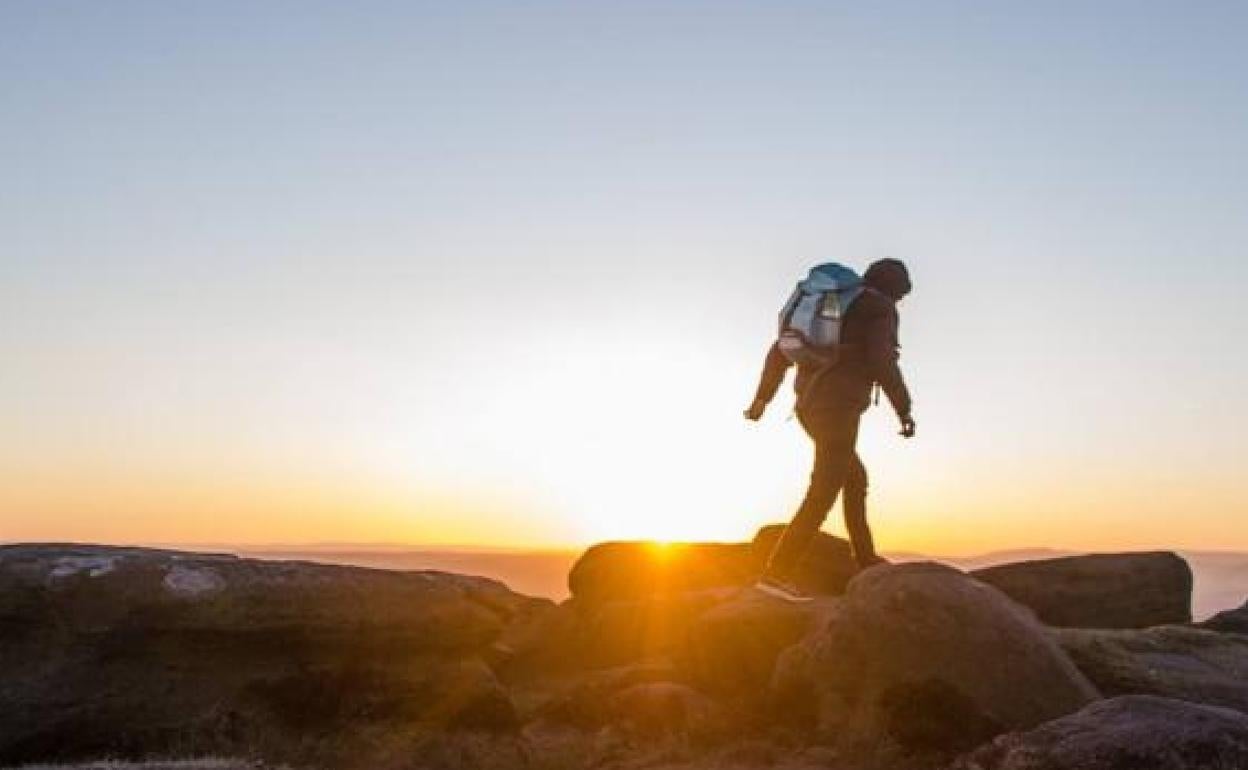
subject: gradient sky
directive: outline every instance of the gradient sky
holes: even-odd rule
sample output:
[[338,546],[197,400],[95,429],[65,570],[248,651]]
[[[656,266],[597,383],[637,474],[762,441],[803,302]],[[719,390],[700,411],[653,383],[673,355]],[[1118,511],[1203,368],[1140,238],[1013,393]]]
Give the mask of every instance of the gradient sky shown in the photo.
[[886,407],[868,412],[860,448],[872,472],[873,517],[882,548],[954,553],[1016,546],[1248,548],[1245,393],[1248,344],[1248,6],[1237,2],[215,2],[10,0],[0,11],[0,539],[144,542],[401,542],[515,546],[577,544],[610,537],[737,538],[791,513],[803,490],[811,449],[789,413],[789,388],[759,426],[741,420],[785,294],[812,262],[900,256],[911,264],[917,291],[902,304],[903,363],[915,394],[919,438],[903,443]]

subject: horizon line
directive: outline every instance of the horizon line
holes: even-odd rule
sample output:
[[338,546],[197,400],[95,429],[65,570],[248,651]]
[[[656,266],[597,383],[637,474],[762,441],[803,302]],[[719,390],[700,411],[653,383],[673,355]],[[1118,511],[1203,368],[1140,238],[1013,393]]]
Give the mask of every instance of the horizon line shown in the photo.
[[[367,541],[363,542],[335,541],[243,543],[213,542],[163,542],[157,541],[107,542],[39,540],[34,541],[0,540],[0,546],[98,546],[144,548],[198,552],[272,552],[276,553],[321,552],[398,552],[484,554],[559,554],[584,552],[595,545],[610,542],[652,543],[670,545],[706,543],[733,543],[750,541],[698,540],[669,541],[658,539],[621,539],[599,541],[585,545],[508,546],[481,544],[428,544]],[[1196,548],[1161,546],[1105,550],[1095,550],[1049,546],[1016,546],[964,553],[946,553],[908,550],[884,551],[885,555],[942,559],[972,560],[1020,552],[1046,552],[1054,554],[1053,558],[1069,555],[1108,553],[1136,553],[1154,551],[1186,552],[1195,554],[1224,555],[1248,554],[1248,550]]]

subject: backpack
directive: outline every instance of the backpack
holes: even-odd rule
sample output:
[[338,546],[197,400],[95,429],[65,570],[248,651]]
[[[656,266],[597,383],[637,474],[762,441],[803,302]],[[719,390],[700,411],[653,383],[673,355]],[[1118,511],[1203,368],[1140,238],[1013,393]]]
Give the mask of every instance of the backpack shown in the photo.
[[801,365],[815,365],[825,370],[839,363],[841,351],[841,334],[843,319],[850,306],[864,291],[863,279],[855,271],[837,263],[824,263],[812,268],[807,278],[799,282],[791,296],[780,311],[778,348],[789,361]]

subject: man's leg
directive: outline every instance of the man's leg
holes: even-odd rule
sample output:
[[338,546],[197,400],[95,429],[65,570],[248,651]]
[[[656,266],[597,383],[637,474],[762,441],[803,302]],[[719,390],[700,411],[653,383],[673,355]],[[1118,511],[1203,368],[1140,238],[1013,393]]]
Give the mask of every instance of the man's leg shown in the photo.
[[877,562],[879,558],[875,552],[873,540],[866,516],[866,498],[868,487],[868,478],[866,469],[855,451],[851,456],[845,484],[843,503],[846,528],[848,533],[856,562],[861,569]]
[[769,576],[789,580],[801,558],[832,507],[849,473],[857,435],[859,414],[828,410],[815,413],[800,420],[815,444],[815,459],[806,496],[791,522],[785,529],[772,552],[766,571]]

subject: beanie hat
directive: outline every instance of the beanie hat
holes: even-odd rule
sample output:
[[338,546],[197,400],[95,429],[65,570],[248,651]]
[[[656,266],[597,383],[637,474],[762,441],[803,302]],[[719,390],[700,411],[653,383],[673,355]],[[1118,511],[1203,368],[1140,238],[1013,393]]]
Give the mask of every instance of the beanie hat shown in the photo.
[[865,272],[863,278],[865,284],[895,300],[899,300],[910,293],[912,287],[908,271],[903,261],[891,258],[885,258],[872,263]]

